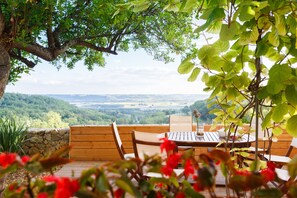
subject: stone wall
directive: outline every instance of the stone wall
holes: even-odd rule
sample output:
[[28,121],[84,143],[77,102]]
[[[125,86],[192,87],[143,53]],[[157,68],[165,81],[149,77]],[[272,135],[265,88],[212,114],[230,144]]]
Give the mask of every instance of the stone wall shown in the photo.
[[66,129],[29,129],[28,134],[28,136],[29,140],[25,142],[23,146],[22,147],[27,155],[31,156],[32,155],[38,153],[42,154],[43,156],[48,154],[64,146],[69,144],[69,135],[70,129],[68,128],[64,128]]

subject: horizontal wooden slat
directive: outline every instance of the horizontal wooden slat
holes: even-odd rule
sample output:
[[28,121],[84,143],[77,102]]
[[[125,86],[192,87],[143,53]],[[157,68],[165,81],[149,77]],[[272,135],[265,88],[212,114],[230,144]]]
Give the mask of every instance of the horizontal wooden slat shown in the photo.
[[72,142],[71,145],[73,149],[78,149],[82,148],[89,149],[89,148],[92,149],[101,148],[99,149],[105,148],[103,149],[108,148],[115,148],[115,145],[113,143],[109,142],[99,142],[87,141],[85,142]]
[[106,142],[106,141],[110,142],[113,141],[113,136],[111,135],[73,135],[72,134],[71,139],[73,142],[78,141],[78,142],[93,141]]

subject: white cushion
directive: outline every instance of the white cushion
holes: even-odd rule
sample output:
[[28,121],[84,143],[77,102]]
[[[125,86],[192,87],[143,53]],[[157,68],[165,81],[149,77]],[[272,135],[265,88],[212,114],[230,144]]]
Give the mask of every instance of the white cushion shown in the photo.
[[268,155],[264,155],[265,158],[270,161],[275,162],[284,163],[288,163],[292,160],[291,159],[290,157],[275,155],[270,155],[272,156]]
[[287,170],[283,169],[276,168],[275,171],[277,175],[280,179],[284,181],[288,181],[290,178],[290,177]]
[[135,158],[135,154],[133,153],[128,153],[124,155],[124,159],[127,160],[132,159],[130,158]]

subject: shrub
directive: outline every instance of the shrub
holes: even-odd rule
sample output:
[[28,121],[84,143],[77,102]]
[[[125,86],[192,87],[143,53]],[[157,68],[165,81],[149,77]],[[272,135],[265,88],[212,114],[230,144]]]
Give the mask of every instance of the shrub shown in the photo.
[[6,152],[24,154],[24,152],[22,148],[23,143],[27,140],[26,137],[28,128],[26,127],[25,123],[18,123],[15,119],[1,118],[0,121],[0,153],[2,152]]

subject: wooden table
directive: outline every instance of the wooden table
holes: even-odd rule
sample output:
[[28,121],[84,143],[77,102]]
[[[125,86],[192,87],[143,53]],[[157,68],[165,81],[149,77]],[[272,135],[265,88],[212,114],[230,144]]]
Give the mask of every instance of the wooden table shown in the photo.
[[[167,135],[168,135],[168,139],[175,142],[177,146],[183,146],[204,147],[216,147],[219,143],[223,143],[219,147],[223,147],[226,142],[225,138],[220,138],[218,134],[218,132],[204,132],[204,136],[198,136],[197,137],[196,132],[168,132]],[[228,142],[228,147],[238,147],[236,148],[245,147],[250,147],[251,143],[255,142],[255,137],[251,135],[245,134],[240,138],[236,139],[234,142],[230,139]]]

